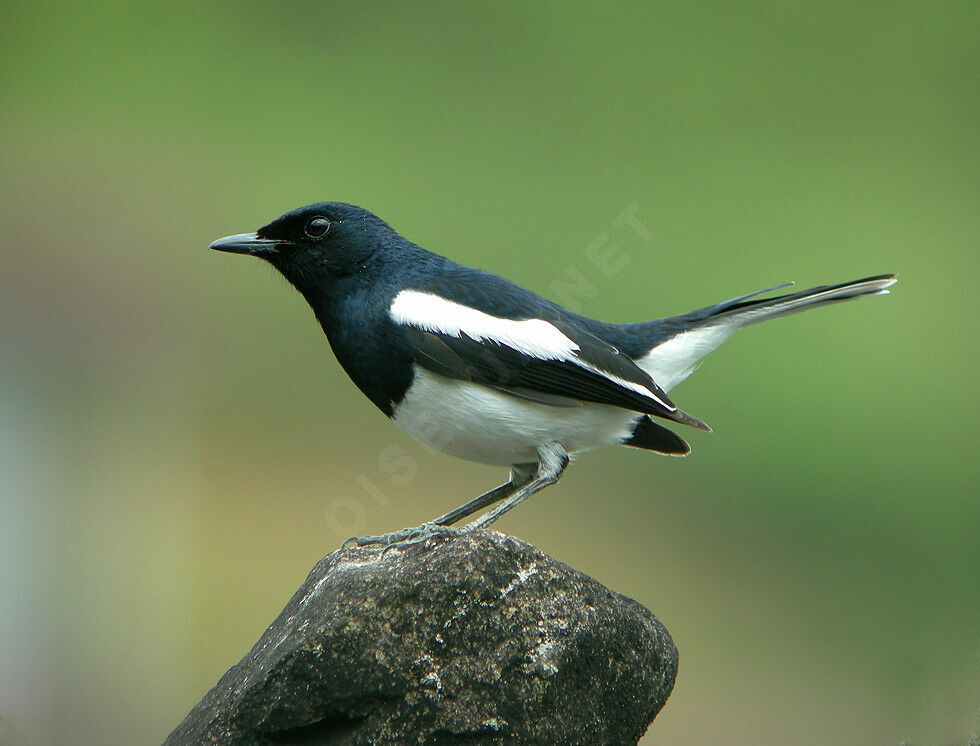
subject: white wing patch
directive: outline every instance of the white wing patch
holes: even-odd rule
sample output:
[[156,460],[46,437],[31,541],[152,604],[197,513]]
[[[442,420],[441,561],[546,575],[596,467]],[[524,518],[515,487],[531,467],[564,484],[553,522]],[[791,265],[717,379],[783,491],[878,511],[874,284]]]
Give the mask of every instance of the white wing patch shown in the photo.
[[577,356],[580,346],[552,324],[542,319],[513,320],[497,317],[431,293],[414,290],[403,290],[395,297],[389,310],[390,317],[397,323],[415,327],[422,330],[459,338],[463,334],[475,340],[505,345],[523,354],[542,360],[554,360],[570,362],[591,371],[656,402],[670,411],[675,411],[676,407],[668,404],[646,387],[602,370]]
[[508,346],[526,355],[544,360],[573,360],[579,348],[576,344],[553,325],[541,319],[511,320],[494,316],[430,293],[412,290],[403,290],[395,298],[389,310],[390,317],[397,323],[408,325],[424,330],[458,338],[463,334],[477,341],[489,341]]
[[650,350],[647,354],[636,360],[638,366],[650,374],[664,391],[668,391],[688,377],[696,369],[698,361],[718,347],[732,335],[737,327],[733,324],[720,324],[694,329],[680,333]]

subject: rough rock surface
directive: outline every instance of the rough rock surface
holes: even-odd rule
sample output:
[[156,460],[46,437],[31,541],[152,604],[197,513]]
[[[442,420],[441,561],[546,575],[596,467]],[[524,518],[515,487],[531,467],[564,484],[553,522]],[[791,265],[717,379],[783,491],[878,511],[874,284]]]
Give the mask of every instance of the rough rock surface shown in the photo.
[[403,549],[355,548],[340,550],[323,559],[250,652],[221,679],[168,738],[166,744],[635,744],[670,695],[677,668],[677,651],[667,631],[649,610],[518,540],[492,531],[436,538]]

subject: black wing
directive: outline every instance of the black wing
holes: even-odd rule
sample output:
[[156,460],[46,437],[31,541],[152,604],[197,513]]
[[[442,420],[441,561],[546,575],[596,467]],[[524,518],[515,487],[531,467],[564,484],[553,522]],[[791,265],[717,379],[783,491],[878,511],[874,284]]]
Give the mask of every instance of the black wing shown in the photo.
[[409,325],[402,326],[417,363],[423,368],[450,378],[472,381],[516,397],[554,406],[580,406],[583,401],[606,404],[652,415],[710,431],[705,424],[675,407],[667,396],[647,373],[637,366],[633,360],[605,341],[565,321],[549,320],[579,348],[572,359],[542,359],[489,339],[476,340],[463,333],[457,336],[422,330]]

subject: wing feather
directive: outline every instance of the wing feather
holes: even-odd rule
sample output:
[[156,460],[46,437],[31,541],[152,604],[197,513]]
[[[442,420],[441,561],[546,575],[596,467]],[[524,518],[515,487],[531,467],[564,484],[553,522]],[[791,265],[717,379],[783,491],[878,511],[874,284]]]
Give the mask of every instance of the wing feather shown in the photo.
[[498,316],[427,290],[404,289],[395,296],[389,310],[389,318],[404,332],[417,364],[440,375],[479,383],[518,397],[556,406],[575,406],[581,402],[595,402],[653,415],[708,430],[705,424],[678,409],[649,374],[616,347],[556,313],[518,318]]
[[[478,341],[463,333],[458,337],[405,326],[404,331],[418,365],[437,374],[482,384],[513,396],[553,406],[579,406],[583,401],[607,404],[707,429],[706,425],[675,407],[671,409],[653,397],[647,396],[617,380],[625,367],[618,361],[586,359],[586,365],[570,360],[543,360],[507,346],[483,339]],[[646,373],[637,368],[653,387],[652,391],[660,391]],[[612,378],[603,372],[608,366],[617,369]],[[664,393],[662,398],[670,404]]]

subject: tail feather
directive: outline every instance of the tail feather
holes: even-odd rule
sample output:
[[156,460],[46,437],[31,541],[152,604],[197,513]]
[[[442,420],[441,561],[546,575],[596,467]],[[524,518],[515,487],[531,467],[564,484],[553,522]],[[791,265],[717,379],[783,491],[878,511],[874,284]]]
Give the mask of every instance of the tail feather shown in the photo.
[[692,312],[694,314],[713,315],[717,315],[723,312],[740,306],[745,305],[743,302],[764,294],[794,286],[796,284],[792,281],[764,289],[756,291],[730,299],[698,311]]
[[650,346],[636,358],[637,364],[649,373],[664,391],[668,391],[691,374],[703,357],[718,347],[739,328],[816,307],[863,296],[887,294],[888,288],[897,281],[893,274],[870,277],[830,286],[821,286],[773,298],[758,299],[759,294],[786,287],[785,285],[739,297],[686,314],[632,327],[637,330],[636,337],[644,336]]
[[749,300],[751,296],[747,296],[720,304],[701,322],[711,324],[715,319],[730,318],[737,320],[739,326],[744,326],[823,305],[868,295],[888,294],[888,288],[897,282],[895,276],[890,274],[870,277],[830,286],[821,286],[774,298]]
[[654,451],[662,454],[676,456],[686,456],[691,450],[689,444],[682,438],[672,431],[655,423],[649,416],[643,415],[637,420],[632,433],[622,441],[624,445]]

